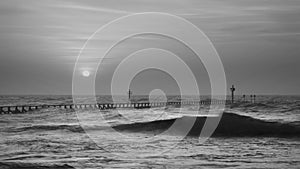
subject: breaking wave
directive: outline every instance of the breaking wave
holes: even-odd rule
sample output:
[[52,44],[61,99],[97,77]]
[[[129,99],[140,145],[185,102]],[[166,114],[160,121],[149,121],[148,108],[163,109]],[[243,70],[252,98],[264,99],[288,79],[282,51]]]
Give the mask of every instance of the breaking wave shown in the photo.
[[[240,115],[233,113],[223,113],[223,114],[217,127],[212,136],[215,137],[283,137],[300,137],[300,127],[299,122],[283,123],[277,122],[273,122],[265,121],[260,119],[256,119],[252,117]],[[181,117],[161,120],[142,122],[138,122],[127,124],[120,124],[112,126],[115,130],[122,132],[135,132],[146,133],[159,134],[166,131],[172,126],[175,121],[178,121],[182,125],[180,126],[178,125],[174,128],[172,128],[172,133],[165,133],[168,134],[179,134],[183,132],[181,126],[188,123],[195,122],[188,134],[188,136],[200,136],[203,126],[207,118],[218,118],[215,116],[193,116],[185,115]],[[68,125],[63,124],[59,125],[55,125],[37,125],[14,128],[7,128],[8,132],[15,132],[38,131],[44,131],[61,130],[79,133],[85,133],[84,129],[93,130],[104,130],[108,127],[98,126],[89,126],[83,127],[78,124]]]
[[30,163],[23,163],[19,162],[21,163],[13,162],[0,162],[0,168],[3,169],[73,169],[75,168],[67,164],[59,165],[53,164],[55,165],[45,165]]
[[[269,122],[262,120],[257,119],[232,113],[224,113],[220,121],[218,126],[212,136],[215,137],[300,137],[300,126],[295,123],[286,124],[286,123],[273,122]],[[182,116],[184,117],[165,120],[160,120],[148,122],[139,123],[125,124],[114,126],[115,129],[120,131],[135,132],[149,132],[160,133],[166,130],[177,120],[184,122],[195,121],[193,126],[187,136],[199,136],[205,122],[207,118],[217,118],[215,117],[202,117]],[[177,127],[178,133],[180,133],[180,129],[181,128]]]

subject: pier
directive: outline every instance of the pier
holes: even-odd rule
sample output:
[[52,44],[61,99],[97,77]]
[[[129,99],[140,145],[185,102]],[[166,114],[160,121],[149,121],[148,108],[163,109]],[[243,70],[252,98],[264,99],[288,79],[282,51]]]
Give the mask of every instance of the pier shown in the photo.
[[[184,100],[178,101],[156,102],[138,102],[116,103],[102,103],[90,104],[86,103],[82,104],[58,104],[30,105],[20,105],[4,106],[0,106],[0,114],[10,114],[25,113],[31,111],[43,109],[53,108],[64,109],[76,110],[97,109],[101,110],[118,109],[141,109],[161,107],[174,106],[179,106],[177,107],[188,105],[229,105],[233,106],[237,103],[247,103],[246,95],[242,95],[242,100],[235,100],[235,96],[234,93],[236,89],[234,85],[230,88],[231,94],[231,98],[227,100],[208,99],[204,100]],[[250,95],[251,99],[249,103],[255,103],[256,95]],[[128,98],[130,101],[133,93],[129,88],[128,93]]]
[[97,109],[102,110],[117,109],[140,109],[151,108],[160,107],[173,106],[194,105],[209,105],[211,104],[216,105],[227,104],[231,104],[231,102],[230,101],[222,100],[204,100],[202,101],[181,101],[159,102],[148,102],[126,103],[110,103],[88,104],[68,104],[46,105],[27,105],[5,106],[0,106],[0,114],[12,114],[25,113],[31,111],[43,109],[53,108],[66,109],[80,110],[80,109],[84,110],[85,109]]

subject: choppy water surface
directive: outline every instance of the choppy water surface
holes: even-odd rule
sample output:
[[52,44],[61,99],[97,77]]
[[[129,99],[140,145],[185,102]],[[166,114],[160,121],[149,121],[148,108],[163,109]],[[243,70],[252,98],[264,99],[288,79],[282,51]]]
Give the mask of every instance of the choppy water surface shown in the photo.
[[[260,131],[252,135],[245,133],[240,133],[234,136],[225,134],[210,138],[202,144],[197,137],[189,137],[182,140],[177,144],[181,137],[174,135],[160,135],[159,139],[140,144],[139,139],[146,139],[151,138],[158,133],[152,131],[164,129],[169,120],[181,118],[178,108],[171,107],[167,108],[159,108],[132,110],[108,110],[101,112],[97,110],[82,110],[78,112],[85,123],[83,129],[74,111],[54,108],[38,110],[22,114],[0,115],[0,166],[5,167],[18,166],[16,167],[29,166],[37,169],[39,165],[55,168],[145,168],[151,167],[156,168],[281,168],[300,168],[300,134],[296,132],[289,135],[268,135],[264,132]],[[231,108],[227,108],[225,112],[230,112],[240,115],[235,117],[239,126],[243,127],[250,122],[258,120],[259,124],[269,124],[269,122],[292,126],[295,131],[299,131],[300,113],[300,96],[259,96],[256,104],[245,103],[237,104]],[[72,103],[72,98],[68,96],[1,96],[0,105],[45,104],[51,104]],[[133,125],[139,123],[144,126],[134,126],[134,132],[124,131],[123,140],[115,140],[121,138],[105,128],[108,124],[112,126],[121,126],[125,124]],[[84,129],[106,136],[95,142],[88,135]],[[194,107],[183,107],[182,112],[190,112]],[[98,120],[99,113],[105,118],[105,122]],[[173,147],[168,151],[161,153],[167,147]],[[246,121],[244,116],[255,118]],[[245,131],[240,129],[236,126],[236,130]]]

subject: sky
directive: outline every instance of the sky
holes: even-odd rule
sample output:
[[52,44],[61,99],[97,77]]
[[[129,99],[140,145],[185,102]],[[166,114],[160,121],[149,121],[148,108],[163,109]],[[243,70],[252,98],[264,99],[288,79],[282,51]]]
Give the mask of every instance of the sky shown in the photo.
[[[75,63],[80,50],[87,40],[97,29],[113,20],[126,15],[143,12],[160,12],[169,13],[186,19],[202,30],[212,42],[218,53],[224,66],[228,87],[235,83],[237,94],[281,94],[285,95],[300,94],[300,47],[300,0],[168,0],[164,1],[156,0],[139,0],[117,1],[87,0],[83,1],[67,0],[63,1],[53,0],[25,0],[0,0],[0,94],[4,95],[15,94],[72,94],[72,80]],[[200,63],[194,64],[193,60],[186,56],[194,55],[171,39],[152,36],[130,38],[126,43],[122,43],[109,53],[102,67],[96,72],[88,67],[82,68],[92,74],[97,74],[96,91],[105,94],[109,91],[108,85],[113,71],[123,53],[134,52],[134,49],[141,49],[141,46],[154,46],[158,44],[186,58],[185,62],[190,62],[191,69],[197,72],[197,81],[200,85],[200,93],[209,94],[210,90],[205,68]],[[133,80],[131,85],[135,93],[142,94],[149,92],[153,89],[158,88],[169,90],[168,93],[177,93],[178,87],[174,78],[163,72],[151,70],[147,72],[138,74]],[[101,38],[103,43],[111,41],[110,36]]]

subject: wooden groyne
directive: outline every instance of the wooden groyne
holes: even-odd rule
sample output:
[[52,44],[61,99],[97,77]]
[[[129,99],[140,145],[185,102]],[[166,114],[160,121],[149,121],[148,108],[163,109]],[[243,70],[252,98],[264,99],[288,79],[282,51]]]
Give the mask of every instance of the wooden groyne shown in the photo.
[[149,102],[127,103],[110,103],[88,104],[68,104],[46,105],[27,105],[5,106],[0,106],[0,114],[8,114],[25,113],[31,111],[43,109],[53,108],[66,109],[98,109],[103,110],[110,109],[114,109],[118,108],[123,109],[129,108],[127,109],[139,109],[152,108],[159,107],[172,106],[193,105],[211,105],[209,104],[218,105],[231,103],[230,101],[222,100],[205,100],[203,101],[181,101],[159,102]]

